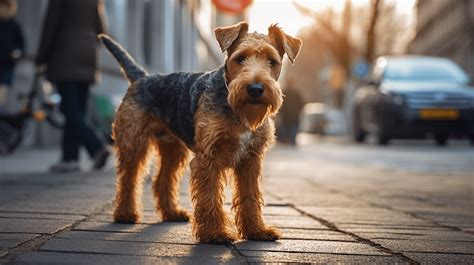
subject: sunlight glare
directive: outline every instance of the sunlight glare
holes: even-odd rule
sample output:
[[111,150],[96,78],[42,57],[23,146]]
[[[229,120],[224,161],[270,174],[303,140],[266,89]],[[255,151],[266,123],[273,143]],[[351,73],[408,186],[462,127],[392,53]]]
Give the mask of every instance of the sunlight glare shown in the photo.
[[[255,31],[263,33],[267,32],[267,29],[270,24],[277,23],[281,26],[286,33],[290,35],[296,35],[301,28],[309,25],[313,22],[312,18],[302,15],[295,7],[292,0],[254,0],[248,11],[248,20],[250,23],[250,31]],[[343,11],[345,0],[296,0],[296,2],[315,11],[320,11],[327,10],[330,8],[336,11]],[[398,11],[403,14],[407,15],[408,19],[412,19],[415,0],[387,0],[387,2],[395,2]],[[369,0],[354,0],[351,4],[358,5],[364,5],[369,3]]]

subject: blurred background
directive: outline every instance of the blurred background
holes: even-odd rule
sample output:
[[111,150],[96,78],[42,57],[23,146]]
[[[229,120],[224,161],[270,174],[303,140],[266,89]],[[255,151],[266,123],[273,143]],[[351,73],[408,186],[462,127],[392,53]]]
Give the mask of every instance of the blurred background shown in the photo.
[[[438,145],[445,145],[450,138],[457,144],[467,145],[474,140],[474,91],[469,85],[474,76],[474,2],[467,0],[444,1],[416,0],[319,0],[315,1],[217,0],[210,1],[194,0],[104,0],[108,33],[125,46],[135,58],[151,72],[196,71],[211,70],[224,62],[213,35],[213,28],[247,20],[251,29],[264,33],[271,23],[278,23],[287,34],[300,37],[304,42],[303,48],[293,67],[286,61],[280,81],[287,93],[287,102],[278,118],[278,136],[281,143],[302,145],[325,141],[367,141],[385,145],[397,139],[434,139]],[[27,93],[33,81],[33,62],[37,49],[48,0],[18,0],[17,18],[24,32],[27,55],[17,64],[15,81],[2,108],[8,113],[16,113],[23,107],[21,94]],[[115,62],[105,49],[100,49],[101,80],[92,90],[90,109],[90,120],[104,135],[108,134],[114,111],[128,87]],[[56,147],[61,139],[59,130],[47,122],[30,122],[26,127],[20,147]],[[439,73],[449,73],[440,77]]]

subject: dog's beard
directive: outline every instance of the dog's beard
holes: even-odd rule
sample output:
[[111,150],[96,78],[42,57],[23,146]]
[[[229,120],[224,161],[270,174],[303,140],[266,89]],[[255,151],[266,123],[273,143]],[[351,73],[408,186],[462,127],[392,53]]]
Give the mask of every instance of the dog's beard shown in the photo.
[[239,119],[244,122],[247,127],[253,131],[254,131],[260,127],[266,120],[269,115],[269,112],[270,108],[268,105],[261,103],[263,104],[258,104],[246,103],[248,104],[243,104],[238,111]]
[[[270,85],[276,85],[274,89],[267,89],[262,97],[255,99],[249,98],[246,94],[241,92],[246,90],[241,88],[241,84],[234,82],[229,85],[229,91],[228,101],[234,113],[242,123],[244,123],[250,130],[254,131],[264,124],[269,117],[276,115],[282,103],[282,97],[281,92],[276,83]],[[270,87],[268,84],[264,87]]]

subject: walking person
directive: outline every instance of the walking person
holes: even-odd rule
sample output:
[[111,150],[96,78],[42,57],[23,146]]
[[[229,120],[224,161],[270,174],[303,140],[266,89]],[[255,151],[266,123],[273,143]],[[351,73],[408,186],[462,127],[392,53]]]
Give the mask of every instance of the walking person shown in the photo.
[[11,87],[14,79],[14,69],[16,61],[24,54],[24,37],[20,26],[15,17],[17,9],[17,5],[16,0],[0,0],[0,78],[0,113],[2,112],[2,108],[6,101],[8,91]]
[[286,86],[284,92],[284,101],[282,107],[280,111],[280,116],[281,122],[280,131],[281,139],[283,143],[287,143],[291,145],[296,146],[296,137],[298,133],[299,127],[299,115],[302,108],[304,104],[303,100],[294,86],[294,80],[289,75],[286,80]]
[[109,153],[107,145],[100,139],[96,133],[85,121],[86,109],[90,86],[97,81],[97,63],[98,43],[97,34],[104,33],[103,20],[103,3],[99,0],[50,0],[48,6],[37,56],[36,63],[38,69],[45,69],[46,78],[56,86],[62,99],[60,108],[66,118],[62,142],[62,156],[59,162],[51,166],[51,171],[59,172],[79,171],[79,146],[85,147],[93,162],[93,169],[101,169],[106,163]]

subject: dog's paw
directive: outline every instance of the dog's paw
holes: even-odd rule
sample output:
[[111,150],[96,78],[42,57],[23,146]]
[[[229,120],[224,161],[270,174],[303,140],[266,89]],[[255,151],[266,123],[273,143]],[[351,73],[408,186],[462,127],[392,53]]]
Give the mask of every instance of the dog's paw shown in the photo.
[[180,209],[180,210],[173,211],[162,213],[162,217],[163,221],[172,222],[185,222],[189,221],[190,217],[189,213],[185,210]]
[[139,214],[131,212],[122,212],[116,211],[114,214],[114,222],[118,223],[133,224],[137,223],[140,221],[140,217]]
[[262,229],[249,231],[244,234],[243,237],[244,238],[248,240],[265,241],[275,241],[281,238],[281,232],[280,232],[275,228],[271,227],[267,227]]
[[222,233],[213,234],[211,235],[207,235],[199,237],[199,242],[201,243],[216,244],[227,245],[232,243],[237,240],[236,236],[230,233],[226,232],[222,232]]

